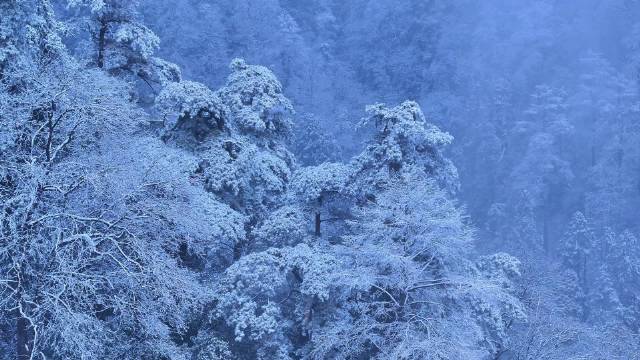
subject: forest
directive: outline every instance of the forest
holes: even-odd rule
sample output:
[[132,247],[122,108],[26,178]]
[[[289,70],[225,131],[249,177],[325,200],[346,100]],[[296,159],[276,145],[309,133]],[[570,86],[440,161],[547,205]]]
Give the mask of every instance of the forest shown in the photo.
[[0,0],[0,360],[101,359],[138,360],[640,360],[640,0]]

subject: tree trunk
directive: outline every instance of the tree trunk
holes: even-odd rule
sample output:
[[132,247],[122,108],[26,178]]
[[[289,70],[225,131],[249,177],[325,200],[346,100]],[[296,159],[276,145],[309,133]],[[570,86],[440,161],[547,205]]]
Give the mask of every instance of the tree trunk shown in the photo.
[[243,253],[244,242],[242,241],[240,241],[233,245],[233,260],[234,262],[238,260],[242,257]]
[[31,353],[29,336],[28,325],[28,321],[22,315],[18,314],[16,322],[16,352],[18,360],[29,360]]
[[315,214],[315,236],[321,236],[321,215],[320,210],[322,206],[322,197],[318,197],[318,208]]
[[315,215],[315,236],[321,236],[321,227],[320,229],[321,223],[321,219],[320,212],[316,212]]
[[22,311],[24,311],[24,307],[22,307],[22,291],[20,281],[19,279],[24,279],[24,277],[20,276],[16,278],[17,289],[18,309],[15,310],[16,324],[16,360],[27,360],[31,358],[32,344],[33,340],[29,330],[29,321],[22,315]]
[[97,61],[96,63],[98,68],[104,68],[104,59],[105,53],[104,55],[106,44],[106,35],[108,24],[106,20],[102,19],[100,21],[100,28],[98,36],[98,40],[97,49],[98,47]]

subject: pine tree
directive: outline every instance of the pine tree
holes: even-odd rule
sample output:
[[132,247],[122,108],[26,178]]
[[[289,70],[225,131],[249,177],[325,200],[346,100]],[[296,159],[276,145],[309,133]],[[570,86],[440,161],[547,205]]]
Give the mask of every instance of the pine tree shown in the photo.
[[574,271],[578,278],[580,284],[585,292],[588,291],[589,280],[588,277],[588,270],[591,265],[592,251],[595,241],[593,232],[589,225],[588,221],[582,213],[578,211],[573,215],[563,238],[561,255],[562,259],[566,266]]
[[[445,184],[455,184],[455,170],[439,150],[451,137],[425,122],[416,103],[406,103],[391,110],[378,105],[373,112],[379,131],[365,151],[348,165],[326,163],[297,171],[289,191],[288,205],[273,214],[257,231],[271,247],[242,257],[225,272],[219,294],[219,317],[232,329],[237,347],[247,349],[256,357],[289,359],[297,356],[351,358],[355,357],[384,358],[476,357],[499,351],[495,344],[504,341],[509,322],[521,316],[519,305],[509,293],[512,280],[518,276],[518,261],[505,254],[487,257],[476,263],[470,259],[471,229],[465,224],[464,215],[449,198],[450,188]],[[325,216],[317,202],[319,198],[332,203],[337,198],[351,201],[348,213],[340,220],[348,225],[332,239],[299,222]],[[312,207],[313,216],[299,216],[306,207]]]

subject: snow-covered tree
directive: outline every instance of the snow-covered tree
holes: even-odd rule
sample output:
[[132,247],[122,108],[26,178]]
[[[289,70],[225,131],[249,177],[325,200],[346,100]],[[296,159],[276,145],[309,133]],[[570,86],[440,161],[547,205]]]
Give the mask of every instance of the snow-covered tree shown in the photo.
[[57,57],[64,51],[58,31],[59,25],[54,17],[51,5],[47,0],[33,0],[29,1],[5,1],[0,4],[0,11],[2,15],[0,22],[0,79],[7,67],[15,68],[26,65],[25,58],[34,61],[47,61]]
[[[301,207],[304,212],[310,214],[309,218],[313,218],[313,231],[316,236],[320,236],[322,232],[322,222],[328,222],[330,227],[335,229],[338,220],[344,220],[344,213],[341,219],[336,212],[340,212],[339,206],[341,201],[345,201],[349,198],[346,187],[350,175],[352,170],[349,166],[339,163],[323,163],[317,166],[304,167],[296,172],[292,181],[291,191],[294,195],[294,199]],[[336,220],[332,223],[331,224],[331,220]]]
[[[325,303],[332,301],[335,289],[348,274],[342,272],[336,257],[322,248],[305,244],[299,244],[293,247],[274,248],[244,256],[227,270],[220,284],[218,300],[218,315],[232,328],[234,340],[247,356],[263,359],[296,359],[295,352],[311,338],[319,308]],[[308,356],[308,350],[297,354],[301,356]]]
[[530,245],[543,249],[547,255],[556,249],[552,241],[553,216],[562,205],[563,196],[568,185],[574,177],[571,167],[563,155],[562,146],[564,138],[571,132],[572,128],[566,117],[566,103],[565,96],[562,91],[548,86],[542,85],[537,87],[531,95],[530,106],[525,112],[525,119],[517,123],[514,132],[519,143],[525,145],[522,156],[511,172],[511,179],[510,186],[514,192],[524,192],[527,199],[523,199],[534,206],[534,221],[537,225],[538,233],[530,234],[529,241],[541,239],[543,243],[534,243]]
[[[506,254],[483,259],[478,268],[468,256],[473,234],[464,221],[462,214],[435,181],[418,179],[393,186],[377,194],[375,203],[358,207],[351,222],[351,231],[344,239],[344,244],[335,248],[350,275],[348,282],[341,284],[340,297],[332,300],[334,305],[322,313],[316,312],[318,328],[314,330],[312,354],[318,357],[352,358],[361,356],[380,359],[401,358],[413,359],[430,358],[479,358],[496,350],[496,345],[506,338],[508,323],[521,315],[518,303],[508,292],[512,278],[518,276],[518,261]],[[416,192],[424,195],[419,197],[413,196]]]
[[[98,70],[85,69],[68,55],[59,41],[55,53],[35,37],[28,41],[18,41],[19,51],[3,71],[0,93],[0,228],[0,341],[3,358],[183,358],[188,355],[176,340],[188,331],[190,317],[204,307],[209,291],[194,274],[198,269],[181,250],[184,242],[198,254],[228,254],[237,238],[244,238],[244,219],[200,188],[189,183],[189,176],[197,166],[197,161],[184,152],[166,150],[166,146],[146,132],[147,116],[130,98],[127,84]],[[23,12],[16,12],[14,20],[21,24],[20,16],[25,15],[29,21],[44,21],[37,10],[49,5],[45,2],[20,2]],[[46,34],[49,39],[56,38],[56,32],[35,32],[26,27],[26,35]]]
[[[87,71],[68,63],[54,61],[46,65],[6,74],[2,92],[2,142],[2,199],[0,265],[3,280],[2,301],[3,321],[14,319],[15,353],[20,359],[38,356],[71,358],[110,357],[144,353],[173,357],[181,356],[170,337],[185,328],[185,321],[190,311],[200,306],[199,298],[205,293],[193,276],[178,266],[177,247],[169,247],[156,225],[159,220],[149,193],[151,185],[135,178],[122,182],[116,192],[104,174],[114,174],[132,163],[120,163],[108,156],[110,148],[122,146],[117,140],[133,138],[143,114],[128,101],[127,86],[96,71]],[[6,86],[15,81],[22,83],[20,93],[10,93]],[[135,160],[141,170],[144,166],[143,157]]]
[[255,136],[256,140],[265,141],[264,145],[277,140],[282,140],[291,134],[292,126],[291,116],[294,112],[291,102],[284,96],[281,84],[272,72],[263,66],[248,65],[243,59],[233,59],[230,65],[232,72],[228,78],[225,86],[217,92],[230,111],[229,115],[233,123],[235,130],[242,134]]
[[145,85],[147,92],[156,93],[167,84],[181,79],[181,73],[179,67],[154,55],[160,45],[160,40],[154,32],[142,23],[138,9],[139,5],[139,0],[67,0],[68,7],[79,9],[79,16],[80,20],[76,22],[81,30],[88,27],[90,48],[93,53],[89,60],[91,64],[114,75],[135,80],[141,80]]
[[[279,207],[295,164],[293,157],[286,147],[286,138],[290,135],[292,106],[282,92],[282,87],[271,71],[261,66],[247,65],[242,59],[235,59],[231,65],[232,72],[225,86],[214,92],[199,83],[184,81],[167,86],[156,99],[156,108],[165,118],[165,139],[191,152],[200,159],[198,168],[194,170],[193,178],[222,202],[247,218],[246,226],[249,232],[271,211]],[[235,245],[235,257],[239,257],[253,241],[247,239]]]
[[202,141],[214,131],[222,132],[228,127],[224,122],[223,105],[219,97],[204,85],[196,82],[186,80],[167,85],[160,93],[156,99],[156,109],[163,118],[164,126],[167,130],[166,136],[190,135],[198,142]]
[[[243,256],[225,272],[218,302],[223,306],[218,316],[232,329],[238,347],[251,349],[255,356],[288,359],[298,356],[316,358],[422,358],[479,357],[498,351],[500,342],[505,340],[509,323],[522,315],[518,303],[509,293],[512,280],[518,276],[518,261],[505,254],[489,256],[475,263],[470,253],[473,234],[462,213],[450,198],[450,184],[455,184],[455,169],[439,150],[451,138],[425,122],[416,103],[406,103],[391,110],[382,110],[388,118],[386,126],[365,151],[348,165],[328,163],[298,170],[293,178],[286,205],[274,213],[256,231],[269,249]],[[338,201],[342,205],[348,201],[347,213],[339,214],[339,221],[348,225],[329,238],[319,228],[328,213],[324,205]],[[398,149],[395,157],[388,149]],[[325,228],[335,228],[330,222]]]
[[449,191],[456,192],[459,186],[456,168],[452,164],[443,154],[444,147],[452,141],[452,136],[441,131],[435,126],[426,122],[425,116],[417,103],[411,101],[407,101],[391,109],[382,104],[378,104],[367,107],[368,116],[362,120],[361,126],[371,126],[374,130],[373,138],[363,152],[353,160],[354,172],[353,178],[354,188],[365,196],[374,194],[376,190],[383,189],[391,184],[393,180],[415,171],[419,172],[434,179]]
[[613,245],[610,249],[607,257],[609,266],[617,293],[621,306],[618,310],[621,318],[624,323],[632,329],[636,330],[640,328],[640,306],[637,300],[640,293],[640,250],[638,238],[631,232],[627,230],[617,236]]
[[563,260],[567,267],[575,271],[582,286],[586,288],[588,283],[587,275],[587,271],[590,265],[591,252],[594,245],[594,235],[585,216],[580,212],[576,212],[573,216],[563,239],[561,254]]

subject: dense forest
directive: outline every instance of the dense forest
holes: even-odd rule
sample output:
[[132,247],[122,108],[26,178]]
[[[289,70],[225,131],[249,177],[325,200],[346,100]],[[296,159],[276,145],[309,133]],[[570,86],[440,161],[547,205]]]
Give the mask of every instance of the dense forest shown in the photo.
[[172,0],[0,0],[0,359],[284,360],[319,359],[640,360],[640,1],[634,0]]

